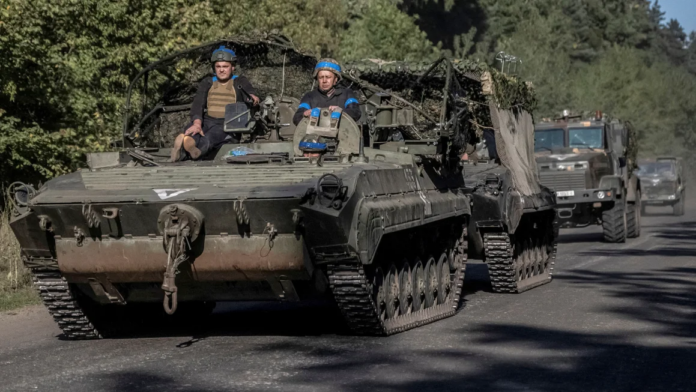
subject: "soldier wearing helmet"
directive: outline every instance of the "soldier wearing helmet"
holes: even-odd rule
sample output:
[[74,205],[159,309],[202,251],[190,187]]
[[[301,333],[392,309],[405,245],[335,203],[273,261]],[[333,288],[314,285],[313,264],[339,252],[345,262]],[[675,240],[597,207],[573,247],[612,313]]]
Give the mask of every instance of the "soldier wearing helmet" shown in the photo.
[[341,109],[356,121],[360,119],[361,113],[357,99],[351,90],[335,87],[341,78],[341,67],[334,59],[321,59],[316,65],[313,76],[317,79],[317,87],[304,95],[296,113],[292,119],[296,126],[304,117],[309,117],[312,108],[328,108],[331,110]]
[[191,121],[176,139],[172,150],[171,161],[178,161],[186,155],[195,160],[205,156],[210,151],[218,148],[226,142],[239,142],[224,132],[225,105],[238,102],[244,102],[255,107],[260,102],[255,90],[246,77],[233,75],[237,61],[234,50],[221,46],[212,52],[211,60],[216,75],[203,79],[200,83],[192,105],[190,115]]

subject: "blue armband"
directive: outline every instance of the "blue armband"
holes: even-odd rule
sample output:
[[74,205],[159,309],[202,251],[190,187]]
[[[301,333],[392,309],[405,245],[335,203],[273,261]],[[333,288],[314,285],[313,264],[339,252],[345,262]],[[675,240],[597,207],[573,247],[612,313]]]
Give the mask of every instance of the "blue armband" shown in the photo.
[[310,104],[305,103],[301,103],[298,108],[298,109],[302,109],[309,110],[312,108],[308,105]]
[[353,103],[357,104],[359,103],[357,99],[355,98],[349,98],[345,103],[345,107],[349,107],[347,106]]
[[327,146],[325,143],[321,143],[309,142],[301,141],[299,144],[299,148],[302,149],[324,150],[326,150]]

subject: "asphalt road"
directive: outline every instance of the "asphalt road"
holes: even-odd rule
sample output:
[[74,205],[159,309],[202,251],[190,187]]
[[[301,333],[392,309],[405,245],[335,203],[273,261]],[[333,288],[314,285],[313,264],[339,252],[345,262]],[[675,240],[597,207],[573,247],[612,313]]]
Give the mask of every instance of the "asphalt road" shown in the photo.
[[643,219],[643,236],[620,245],[602,243],[599,227],[562,231],[554,282],[517,296],[491,293],[485,265],[476,262],[468,265],[464,308],[454,317],[388,338],[355,337],[342,334],[336,313],[327,308],[248,305],[244,307],[221,307],[212,317],[193,327],[152,331],[119,339],[71,342],[60,339],[60,332],[43,307],[32,307],[13,314],[0,315],[0,390],[101,391],[145,390],[198,391],[369,391],[696,391],[696,202],[690,201],[685,217],[673,217],[669,208],[648,210],[654,212]]

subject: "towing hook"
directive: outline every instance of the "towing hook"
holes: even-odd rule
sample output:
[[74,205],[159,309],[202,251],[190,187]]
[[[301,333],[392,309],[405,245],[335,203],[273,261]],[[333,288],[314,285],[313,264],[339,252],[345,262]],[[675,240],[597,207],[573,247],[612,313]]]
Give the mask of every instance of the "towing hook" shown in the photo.
[[163,306],[165,313],[169,315],[173,315],[176,311],[178,306],[178,296],[177,294],[178,290],[176,286],[175,281],[176,274],[165,273],[165,276],[162,288],[165,294],[163,301]]
[[179,271],[179,266],[188,260],[192,242],[196,240],[200,233],[204,219],[203,214],[194,207],[181,204],[175,204],[164,207],[160,212],[158,220],[158,226],[163,238],[163,246],[167,254],[167,263],[161,288],[164,292],[163,307],[167,315],[173,315],[176,311],[178,303],[178,290],[176,284],[176,276]]
[[566,218],[571,218],[573,215],[573,210],[571,209],[559,209],[558,212],[558,217],[561,218],[568,219]]

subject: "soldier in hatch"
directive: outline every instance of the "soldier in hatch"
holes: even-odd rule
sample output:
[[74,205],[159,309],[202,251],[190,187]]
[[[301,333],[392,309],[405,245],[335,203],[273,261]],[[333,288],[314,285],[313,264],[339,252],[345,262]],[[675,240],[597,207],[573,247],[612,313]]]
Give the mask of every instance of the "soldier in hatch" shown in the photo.
[[350,89],[337,88],[336,85],[341,79],[341,67],[334,59],[321,59],[315,68],[313,76],[317,79],[317,88],[305,94],[302,99],[297,111],[293,117],[293,121],[296,126],[304,117],[309,117],[313,108],[328,108],[333,111],[339,108],[356,121],[360,119],[361,113],[357,99],[354,94]]
[[[234,50],[221,46],[213,52],[211,60],[214,66],[215,76],[203,79],[200,83],[191,108],[191,121],[176,139],[172,150],[171,161],[176,163],[186,155],[195,160],[206,155],[210,151],[219,147],[227,142],[239,142],[230,135],[224,132],[225,106],[232,103],[243,102],[256,106],[260,102],[252,85],[245,77],[233,75],[237,59]],[[208,113],[203,113],[206,108]]]

